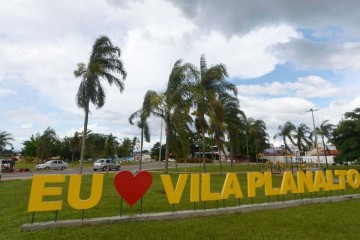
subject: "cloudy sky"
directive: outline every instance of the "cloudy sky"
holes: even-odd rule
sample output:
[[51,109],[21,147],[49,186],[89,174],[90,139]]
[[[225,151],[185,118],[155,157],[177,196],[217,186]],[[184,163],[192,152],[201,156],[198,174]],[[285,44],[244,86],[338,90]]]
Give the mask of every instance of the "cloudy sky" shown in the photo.
[[[248,117],[265,120],[271,140],[278,126],[289,120],[296,124],[305,123],[312,127],[311,113],[305,112],[311,108],[319,109],[315,114],[316,125],[327,119],[336,124],[345,112],[360,106],[360,27],[359,1],[353,0],[340,1],[334,0],[319,1],[287,0],[250,1],[240,0],[156,0],[60,1],[22,0],[10,1],[0,0],[0,105],[1,109],[0,130],[11,133],[15,139],[14,147],[20,150],[23,142],[33,134],[41,133],[50,125],[60,137],[71,136],[76,131],[82,131],[84,113],[75,105],[75,97],[80,81],[74,77],[73,72],[79,62],[87,62],[93,42],[100,35],[108,35],[113,43],[122,49],[122,59],[128,74],[122,95],[115,87],[107,87],[107,102],[101,110],[92,109],[88,125],[92,131],[115,135],[119,138],[139,136],[140,130],[128,123],[128,116],[140,107],[146,90],[163,91],[172,65],[178,59],[198,65],[201,54],[205,54],[209,65],[222,63],[227,66],[231,82],[237,85],[241,107]],[[151,121],[152,142],[144,146],[149,149],[160,137],[160,120],[153,117]]]

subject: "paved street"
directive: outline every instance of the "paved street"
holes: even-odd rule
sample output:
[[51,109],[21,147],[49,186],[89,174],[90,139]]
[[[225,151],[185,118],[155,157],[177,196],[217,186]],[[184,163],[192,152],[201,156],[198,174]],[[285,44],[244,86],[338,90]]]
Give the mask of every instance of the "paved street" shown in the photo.
[[[50,170],[46,171],[45,170],[37,171],[33,169],[29,172],[25,172],[21,173],[17,172],[12,174],[10,173],[2,173],[1,176],[1,180],[20,179],[24,179],[31,178],[35,174],[75,174],[79,173],[79,166],[74,166],[76,167],[68,167],[70,168],[63,170],[65,171]],[[157,169],[162,170],[164,167],[164,162],[158,163],[160,162],[148,162],[142,164],[142,170],[152,170]],[[139,169],[139,165],[129,165],[125,166],[121,166],[121,170],[135,171]],[[95,173],[92,168],[87,166],[83,169],[83,173],[88,174]],[[173,164],[169,164],[169,168],[174,167],[176,166]]]

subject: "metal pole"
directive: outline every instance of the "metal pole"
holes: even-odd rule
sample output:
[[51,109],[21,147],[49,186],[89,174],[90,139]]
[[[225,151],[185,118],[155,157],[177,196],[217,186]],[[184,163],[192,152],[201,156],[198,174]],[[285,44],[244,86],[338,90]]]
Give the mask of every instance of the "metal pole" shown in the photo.
[[317,142],[317,138],[315,125],[314,114],[313,112],[316,111],[320,110],[318,109],[311,109],[308,111],[306,112],[311,112],[312,114],[313,127],[314,131],[315,141],[315,145],[317,156],[318,167],[320,167],[320,160],[318,151]]

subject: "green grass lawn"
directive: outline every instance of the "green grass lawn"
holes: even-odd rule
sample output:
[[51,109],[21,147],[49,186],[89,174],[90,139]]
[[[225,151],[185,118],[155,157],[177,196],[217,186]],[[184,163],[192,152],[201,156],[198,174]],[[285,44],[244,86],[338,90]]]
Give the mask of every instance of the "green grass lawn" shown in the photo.
[[[87,227],[46,230],[26,233],[20,231],[22,225],[31,222],[31,214],[26,211],[30,192],[31,180],[0,181],[0,239],[72,239],[76,238],[87,239],[213,239],[241,239],[245,238],[258,239],[283,239],[291,237],[297,239],[357,239],[359,223],[360,204],[359,200],[336,203],[321,204],[284,209],[249,213],[168,221],[150,222],[133,222]],[[102,199],[96,207],[85,211],[84,218],[115,216],[120,214],[120,198],[113,185],[114,173],[110,173],[105,179]],[[173,207],[169,205],[160,180],[159,173],[153,173],[153,184],[144,197],[142,212],[146,213],[172,211]],[[68,178],[66,184],[58,184],[64,188],[62,197],[46,197],[47,200],[63,199],[63,210],[58,212],[57,220],[74,219],[81,219],[82,211],[71,209],[66,201]],[[198,212],[205,208],[213,208],[227,206],[235,206],[239,204],[238,199],[231,198],[225,201],[201,203],[196,203],[195,207]],[[180,203],[175,210],[193,209],[194,205],[189,202],[188,182]],[[213,192],[220,191],[223,184],[225,175],[213,174],[211,180],[211,188]],[[131,207],[123,201],[122,215],[128,215],[140,213],[141,209],[140,202]],[[35,214],[35,222],[53,221],[55,217],[55,212],[41,212]],[[273,196],[269,199],[263,195],[263,189],[257,191],[258,196],[252,200],[255,203],[271,201],[282,201],[282,197]],[[89,195],[91,176],[83,175],[82,195],[85,199]],[[246,176],[243,172],[238,175],[244,195],[246,195]],[[288,194],[284,200],[301,198],[299,194]],[[245,169],[249,170],[250,166],[244,165],[235,169],[234,171],[241,172]],[[281,182],[281,177],[274,177],[274,184],[277,188]],[[250,204],[251,200],[245,197],[240,204]],[[178,173],[171,174],[174,184],[177,180]],[[346,189],[344,194],[353,194],[353,189]],[[322,192],[316,195],[326,197],[326,193]],[[301,197],[314,197],[314,195],[305,194]],[[332,195],[342,194],[342,192],[331,192]],[[193,167],[191,171],[198,171],[199,167]],[[218,171],[218,166],[214,166],[213,171]],[[212,171],[209,164],[208,171]]]

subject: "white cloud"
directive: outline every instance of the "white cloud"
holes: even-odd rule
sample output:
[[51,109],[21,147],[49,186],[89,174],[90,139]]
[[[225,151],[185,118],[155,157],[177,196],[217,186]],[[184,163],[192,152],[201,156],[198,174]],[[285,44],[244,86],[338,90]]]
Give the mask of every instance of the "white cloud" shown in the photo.
[[23,124],[22,123],[21,128],[25,129],[29,129],[32,128],[33,125],[30,123],[28,124]]
[[[219,5],[209,1],[186,3],[200,5],[189,19],[187,10],[185,15],[175,6],[182,1],[173,4],[162,0],[126,1],[119,5],[117,1],[94,1],[90,3],[65,1],[53,2],[37,0],[31,2],[25,1],[5,2],[0,10],[0,101],[10,101],[5,96],[11,94],[11,104],[4,106],[9,118],[0,122],[1,130],[5,130],[13,134],[19,148],[21,141],[38,132],[42,132],[49,126],[53,127],[60,136],[72,135],[74,131],[82,131],[83,111],[75,106],[75,97],[80,81],[73,76],[73,72],[78,62],[87,62],[94,40],[101,34],[108,35],[116,45],[122,49],[122,59],[128,74],[125,84],[125,90],[121,95],[115,86],[110,87],[105,84],[107,100],[104,108],[96,110],[92,106],[89,118],[89,129],[106,134],[112,133],[121,138],[139,136],[139,128],[128,123],[128,116],[141,106],[145,92],[150,89],[158,91],[165,89],[171,66],[177,59],[181,58],[198,66],[201,53],[205,54],[209,65],[224,63],[227,67],[231,78],[255,78],[271,72],[278,65],[289,61],[303,68],[312,67],[330,69],[356,68],[358,64],[358,43],[338,44],[336,49],[332,50],[330,45],[316,45],[315,51],[297,30],[301,26],[294,23],[303,22],[302,26],[314,25],[310,20],[304,20],[302,16],[313,16],[304,11],[311,8],[312,4],[301,4],[301,9],[288,18],[284,16],[288,7],[293,4],[283,3],[281,7],[273,2],[265,3],[239,1],[245,7],[237,8],[238,1],[231,1]],[[316,98],[336,95],[339,91],[339,84],[333,84],[323,78],[311,75],[292,82],[240,86],[241,104],[247,115],[268,121],[269,128],[274,127],[287,120],[308,120],[302,112],[306,109],[315,107],[315,103],[303,98]],[[159,140],[160,120],[151,118],[152,143]],[[318,25],[323,25],[327,17],[320,10],[321,20]],[[311,49],[315,54],[318,46],[318,58],[311,61]],[[326,27],[322,36],[331,34]],[[302,43],[307,53],[301,55]],[[336,15],[336,20],[345,24],[347,20],[340,21],[340,17]],[[287,91],[292,94],[286,95],[277,93]]]
[[185,16],[192,20],[202,29],[211,31],[215,29],[224,33],[230,36],[233,34],[243,34],[255,29],[270,25],[285,24],[295,26],[298,28],[307,28],[319,30],[324,33],[325,29],[333,29],[337,27],[344,29],[348,36],[359,38],[359,31],[358,26],[359,18],[358,11],[359,3],[355,0],[349,0],[342,2],[336,0],[308,1],[294,0],[289,2],[288,0],[266,0],[268,1],[256,0],[251,1],[243,0],[226,0],[222,1],[212,0],[194,0],[190,1],[186,0],[167,0],[181,9]]
[[281,43],[273,49],[277,56],[284,61],[288,61],[295,65],[298,69],[330,69],[337,70],[352,69],[360,72],[360,42],[344,42],[340,43],[334,42],[316,42],[298,38],[286,43]]
[[11,95],[16,93],[17,92],[11,89],[8,89],[0,88],[0,96],[4,96]]
[[295,82],[283,82],[285,83],[277,82],[267,83],[260,85],[239,85],[238,90],[241,94],[246,95],[254,96],[254,95],[277,96],[293,96],[305,98],[311,98],[332,97],[340,94],[340,88],[336,86],[332,83],[318,76],[309,76],[305,77],[301,77]]

